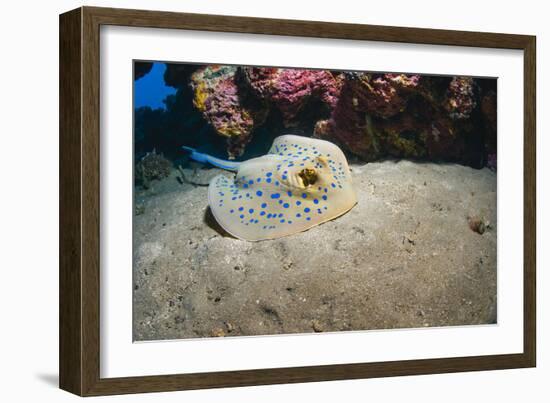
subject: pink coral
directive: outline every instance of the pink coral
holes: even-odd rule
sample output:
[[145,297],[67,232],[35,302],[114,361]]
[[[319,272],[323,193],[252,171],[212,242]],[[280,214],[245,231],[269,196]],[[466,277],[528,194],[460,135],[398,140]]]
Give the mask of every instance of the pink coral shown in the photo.
[[220,133],[228,137],[245,135],[249,133],[253,126],[253,121],[250,113],[241,107],[237,88],[232,78],[228,78],[219,81],[216,86],[215,89],[205,101],[205,113],[208,119],[217,130]]
[[271,97],[275,80],[277,76],[280,69],[278,68],[254,67],[243,67],[243,73],[245,78],[248,84],[256,94],[259,98],[263,98],[263,99]]
[[250,67],[244,69],[245,76],[250,86],[258,97],[267,99],[280,110],[286,127],[293,126],[300,113],[308,101],[315,97],[319,99],[331,108],[335,106],[341,87],[341,81],[334,77],[330,71],[324,70],[314,70]]
[[372,118],[377,117],[387,119],[399,113],[405,108],[412,89],[417,88],[419,81],[419,75],[391,74],[374,74],[354,72],[345,74],[345,80],[337,102],[333,109],[329,120],[320,122],[316,125],[314,134],[318,137],[336,141],[349,151],[367,160],[373,160],[388,152],[393,155],[417,156],[421,154],[414,140],[409,140],[400,136],[400,132],[410,131],[411,121],[407,118],[407,123],[402,127],[403,122],[394,124],[381,121],[375,124]]
[[229,158],[233,158],[242,154],[246,145],[250,140],[250,135],[255,125],[264,121],[265,113],[246,106],[240,93],[235,77],[238,68],[231,66],[221,66],[211,65],[200,69],[194,72],[191,77],[191,86],[194,92],[194,104],[197,109],[202,112],[205,119],[211,124],[218,134],[227,137]]
[[374,137],[370,133],[368,129],[371,123],[366,114],[363,112],[356,110],[357,103],[353,84],[348,81],[346,81],[341,91],[340,97],[332,112],[330,119],[317,122],[314,131],[315,137],[322,138],[338,143],[345,149],[368,160],[375,159],[378,155]]
[[[269,110],[279,110],[283,126],[307,131],[314,123],[314,136],[338,143],[344,149],[368,161],[386,157],[423,158],[434,160],[460,161],[479,167],[487,158],[487,154],[496,153],[496,93],[486,81],[481,88],[475,79],[468,77],[424,77],[414,74],[347,72],[338,73],[327,70],[316,70],[254,67],[206,66],[194,72],[191,81],[194,92],[194,103],[219,134],[228,138],[228,151],[230,156],[240,156],[250,139],[254,129],[263,123]],[[481,133],[472,131],[479,119],[485,123]],[[478,103],[481,103],[480,114],[472,115]],[[277,119],[278,113],[271,117]]]

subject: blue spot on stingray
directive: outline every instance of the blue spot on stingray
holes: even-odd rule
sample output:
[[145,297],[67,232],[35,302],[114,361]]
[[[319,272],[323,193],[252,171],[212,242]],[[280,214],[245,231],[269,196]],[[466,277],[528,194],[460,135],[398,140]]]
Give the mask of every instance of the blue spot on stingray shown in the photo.
[[284,174],[282,177],[283,180],[286,180],[287,178],[286,174],[285,176]]
[[311,217],[306,217],[306,220],[309,221],[311,220]]
[[248,188],[249,187],[248,184],[245,183],[243,186],[244,188]]
[[259,222],[256,218],[254,221],[255,224]]
[[279,186],[280,182],[279,184],[279,181],[276,181],[275,184],[277,186]]
[[301,217],[301,215],[302,214],[298,213],[297,212],[296,217]]
[[266,181],[267,183],[271,183],[272,179],[271,181],[271,178],[267,178]]
[[325,194],[324,196],[323,194],[322,199],[326,201],[327,200],[327,196]]
[[333,183],[331,183],[331,186],[334,188],[337,186]]
[[288,224],[292,224],[292,220],[291,222],[289,219]]
[[291,191],[287,191],[287,195],[290,197],[292,197],[292,192]]
[[280,222],[283,223],[285,222],[285,219],[281,219]]
[[262,196],[263,192],[259,190],[256,192],[257,197],[258,196]]
[[249,183],[251,185],[255,182],[253,180],[249,180],[248,184]]
[[257,182],[261,182],[261,178],[257,178],[256,182],[257,180]]
[[279,193],[275,193],[271,195],[272,200],[273,199],[276,199],[280,197],[280,194]]
[[303,193],[302,196],[302,198],[305,198],[303,199],[307,198],[307,194],[305,193]]
[[304,210],[305,213],[309,213],[310,212],[310,208],[306,207]]
[[301,205],[301,201],[297,200],[299,201],[296,201],[296,205],[299,205],[297,206]]
[[313,200],[314,204],[318,204],[319,202],[319,200],[317,199],[315,199]]
[[266,214],[265,211],[261,211],[260,214],[260,216],[262,216]]
[[242,213],[239,217],[242,219],[243,217],[244,219],[244,215]]
[[267,203],[262,203],[261,206],[261,208],[266,208],[267,207]]
[[236,197],[232,197],[232,200],[236,200],[238,198]]
[[239,211],[243,211],[244,208],[243,207],[239,207],[238,211],[239,209]]
[[231,208],[230,213],[234,213],[234,209],[232,209]]
[[289,208],[290,205],[288,203],[284,203],[283,206],[285,208]]
[[251,215],[254,211],[255,210],[251,208],[250,210],[249,208],[249,212]]
[[272,215],[270,212],[267,216],[267,218],[271,218],[272,216]]
[[278,204],[282,204],[283,202],[284,201],[280,199],[278,202],[280,203]]
[[277,216],[279,216],[279,218],[283,216],[283,214],[281,213]]
[[272,172],[268,172],[266,175],[267,177],[271,177],[272,176]]

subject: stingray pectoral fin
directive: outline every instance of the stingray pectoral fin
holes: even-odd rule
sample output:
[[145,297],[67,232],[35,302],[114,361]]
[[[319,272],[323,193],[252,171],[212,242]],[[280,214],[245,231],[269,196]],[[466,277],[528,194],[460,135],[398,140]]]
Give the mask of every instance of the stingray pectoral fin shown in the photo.
[[227,177],[223,175],[219,175],[211,179],[208,190],[208,202],[211,211],[218,224],[228,233],[236,238],[240,238],[237,233],[233,230],[233,226],[230,219],[231,215],[238,211],[229,201],[232,198],[231,193],[230,183]]

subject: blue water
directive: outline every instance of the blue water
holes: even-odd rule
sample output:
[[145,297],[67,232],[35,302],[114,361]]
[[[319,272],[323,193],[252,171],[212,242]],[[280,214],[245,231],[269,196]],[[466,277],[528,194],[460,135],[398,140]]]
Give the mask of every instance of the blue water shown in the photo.
[[150,72],[134,82],[134,108],[138,108],[148,106],[154,109],[165,109],[164,99],[168,96],[176,93],[176,89],[172,87],[166,86],[163,76],[166,69],[166,64],[155,62]]

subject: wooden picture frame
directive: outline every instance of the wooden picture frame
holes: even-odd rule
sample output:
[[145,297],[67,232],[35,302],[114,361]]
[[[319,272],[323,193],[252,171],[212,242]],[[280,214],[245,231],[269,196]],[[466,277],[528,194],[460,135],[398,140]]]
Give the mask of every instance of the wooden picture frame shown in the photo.
[[[536,362],[535,258],[536,254],[536,156],[535,137],[536,41],[534,36],[319,22],[240,17],[86,7],[80,8],[60,15],[60,345],[60,388],[81,396],[86,396],[165,391],[380,377],[533,367]],[[100,378],[100,289],[99,266],[100,229],[99,114],[100,29],[102,25],[161,28],[361,40],[524,50],[524,239],[523,250],[524,302],[523,353],[496,355],[316,366],[117,378]]]

